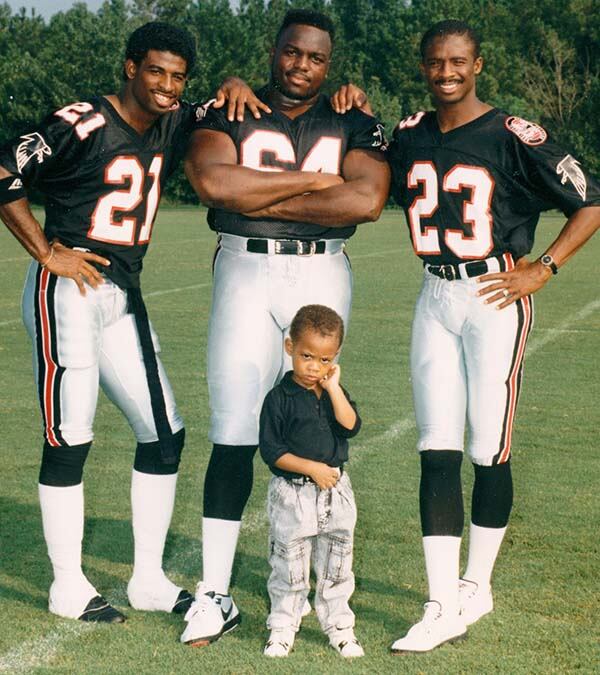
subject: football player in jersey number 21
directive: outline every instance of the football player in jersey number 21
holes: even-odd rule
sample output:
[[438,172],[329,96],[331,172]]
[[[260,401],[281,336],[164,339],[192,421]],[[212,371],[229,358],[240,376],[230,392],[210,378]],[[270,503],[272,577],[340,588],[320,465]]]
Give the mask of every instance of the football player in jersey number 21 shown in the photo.
[[[467,627],[492,610],[491,574],[509,519],[513,495],[510,467],[511,436],[521,379],[526,340],[533,322],[533,293],[540,289],[600,226],[600,186],[573,157],[558,147],[542,127],[496,109],[476,98],[475,81],[483,66],[477,35],[463,22],[451,20],[437,24],[424,34],[421,44],[422,70],[437,110],[417,113],[398,123],[389,154],[393,175],[392,192],[405,211],[414,249],[424,263],[423,285],[416,306],[412,332],[411,371],[421,464],[420,508],[429,597],[423,618],[392,646],[392,652],[421,652],[465,634]],[[475,471],[468,559],[463,577],[459,580],[459,556],[464,517],[460,474],[465,417],[469,427],[469,452]],[[562,231],[541,257],[532,262],[523,257],[530,252],[541,210],[557,208],[569,218]]]
[[[32,257],[23,295],[23,318],[33,343],[35,372],[43,420],[45,441],[39,478],[39,494],[45,538],[55,577],[49,592],[49,611],[62,616],[89,621],[122,622],[125,617],[102,597],[81,570],[81,551],[84,525],[83,468],[93,437],[92,427],[99,385],[125,415],[137,439],[131,490],[135,558],[133,575],[128,586],[129,603],[136,609],[186,612],[192,596],[171,582],[162,571],[162,554],[173,508],[179,461],[184,441],[184,429],[160,358],[158,341],[147,316],[139,286],[142,261],[149,244],[160,195],[184,150],[191,130],[205,108],[178,101],[195,58],[195,45],[187,32],[158,21],[134,30],[127,43],[121,93],[70,104],[48,116],[40,125],[0,149],[0,217]],[[241,114],[245,102],[256,115],[259,108],[268,110],[240,80],[233,79],[216,94],[218,107],[229,97],[228,115]],[[47,198],[44,232],[29,208],[25,188],[34,185]]]

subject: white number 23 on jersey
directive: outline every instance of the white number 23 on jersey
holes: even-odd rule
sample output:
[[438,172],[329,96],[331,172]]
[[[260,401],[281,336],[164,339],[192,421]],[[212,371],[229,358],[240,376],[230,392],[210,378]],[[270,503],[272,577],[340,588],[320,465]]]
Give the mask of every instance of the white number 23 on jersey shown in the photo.
[[[478,259],[486,257],[493,247],[491,202],[494,186],[494,181],[486,169],[477,166],[455,165],[443,178],[442,191],[458,193],[470,188],[471,194],[463,203],[463,223],[471,225],[472,236],[466,235],[464,228],[457,229],[445,228],[444,233],[444,240],[448,248],[457,256],[464,259]],[[412,166],[407,176],[408,188],[417,188],[422,184],[422,192],[413,201],[408,210],[409,222],[414,246],[416,254],[433,255],[441,253],[438,227],[434,225],[423,225],[420,219],[433,217],[439,206],[439,188],[437,172],[434,165],[430,162],[417,161]]]

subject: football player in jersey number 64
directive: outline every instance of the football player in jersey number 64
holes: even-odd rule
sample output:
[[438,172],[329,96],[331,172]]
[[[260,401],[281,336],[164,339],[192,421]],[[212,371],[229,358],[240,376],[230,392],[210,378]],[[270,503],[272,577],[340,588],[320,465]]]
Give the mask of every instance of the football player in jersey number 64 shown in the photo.
[[217,110],[210,109],[194,135],[186,161],[186,173],[203,201],[210,206],[209,226],[219,234],[219,246],[215,261],[213,293],[208,342],[208,379],[211,413],[210,438],[214,445],[205,479],[203,533],[203,583],[199,586],[182,640],[191,645],[206,645],[239,623],[239,614],[229,595],[229,583],[243,510],[252,488],[254,455],[258,445],[258,420],[263,399],[286,369],[283,341],[297,309],[308,304],[323,304],[335,309],[347,325],[351,299],[351,269],[343,247],[358,223],[377,219],[387,197],[390,173],[382,151],[383,129],[373,118],[356,109],[339,116],[320,90],[329,69],[333,42],[333,24],[326,15],[306,10],[290,10],[281,25],[271,55],[271,82],[257,93],[273,110],[256,121],[230,122]]
[[[475,81],[483,66],[477,36],[466,23],[450,20],[434,25],[421,41],[422,70],[437,111],[419,112],[398,123],[389,154],[393,175],[393,195],[405,210],[414,249],[425,265],[423,284],[416,306],[412,333],[411,372],[421,460],[420,510],[429,595],[423,619],[392,645],[393,652],[421,652],[463,635],[469,626],[494,608],[490,579],[511,511],[513,492],[510,465],[511,438],[527,337],[533,323],[532,293],[540,289],[600,226],[600,185],[581,168],[578,161],[555,144],[542,127],[487,105],[476,97]],[[465,572],[459,580],[459,552],[464,519],[460,473],[465,419],[469,430],[469,453],[475,469],[468,559]],[[544,255],[533,261],[524,258],[530,251],[541,210],[559,208],[569,220]]]
[[[195,58],[195,43],[187,32],[156,21],[133,31],[127,44],[121,93],[67,105],[46,118],[41,125],[0,149],[0,217],[32,256],[23,296],[23,318],[33,343],[35,373],[43,420],[45,440],[39,478],[39,491],[44,533],[55,577],[49,592],[49,610],[57,615],[89,621],[122,622],[125,617],[104,600],[81,570],[81,550],[84,524],[83,467],[93,439],[92,427],[99,385],[125,415],[137,439],[131,491],[135,553],[134,572],[128,586],[129,603],[136,609],[186,612],[192,596],[171,582],[162,571],[162,554],[174,504],[178,467],[184,440],[183,422],[177,411],[170,385],[160,361],[158,340],[148,320],[139,287],[139,276],[150,239],[162,188],[175,167],[202,107],[178,101]],[[233,117],[232,103],[247,104],[257,114],[262,105],[242,81],[233,80],[217,96],[219,106],[230,93],[228,112]],[[46,216],[44,232],[31,213],[24,188],[34,186],[46,196]]]

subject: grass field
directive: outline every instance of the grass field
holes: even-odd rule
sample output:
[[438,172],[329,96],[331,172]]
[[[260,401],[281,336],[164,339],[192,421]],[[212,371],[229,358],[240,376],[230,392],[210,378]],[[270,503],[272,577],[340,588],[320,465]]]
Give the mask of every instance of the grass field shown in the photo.
[[[178,644],[183,621],[176,617],[127,609],[125,589],[131,568],[132,544],[128,490],[135,441],[121,416],[104,397],[100,400],[95,427],[96,439],[86,467],[86,528],[84,566],[92,582],[129,617],[125,626],[89,626],[48,614],[47,591],[52,577],[42,535],[36,487],[41,443],[39,413],[31,375],[29,340],[20,321],[19,302],[28,257],[6,230],[0,230],[0,316],[1,592],[0,672],[21,673],[285,673],[583,673],[600,672],[599,621],[600,533],[599,373],[600,297],[598,279],[599,238],[592,242],[536,296],[536,325],[531,336],[513,448],[515,507],[494,580],[496,611],[471,628],[467,640],[421,656],[391,657],[388,646],[420,616],[426,590],[418,515],[418,468],[408,366],[408,347],[412,311],[422,268],[410,251],[406,229],[398,212],[387,212],[378,224],[363,226],[348,247],[355,275],[355,296],[351,326],[342,358],[343,379],[360,405],[365,426],[351,448],[350,470],[359,508],[355,560],[357,633],[368,655],[362,660],[346,664],[329,648],[313,613],[305,620],[291,657],[275,664],[260,656],[266,635],[267,596],[266,525],[264,505],[268,472],[257,457],[255,488],[246,512],[234,574],[233,594],[243,613],[243,626],[208,649],[196,650]],[[188,431],[174,517],[164,565],[172,578],[192,590],[199,576],[202,479],[208,457],[205,346],[210,297],[210,267],[215,238],[205,224],[204,211],[162,209],[142,280],[149,312],[161,339],[163,354]],[[538,251],[557,234],[562,219],[547,215],[538,228]],[[464,463],[465,495],[470,493],[472,469]]]

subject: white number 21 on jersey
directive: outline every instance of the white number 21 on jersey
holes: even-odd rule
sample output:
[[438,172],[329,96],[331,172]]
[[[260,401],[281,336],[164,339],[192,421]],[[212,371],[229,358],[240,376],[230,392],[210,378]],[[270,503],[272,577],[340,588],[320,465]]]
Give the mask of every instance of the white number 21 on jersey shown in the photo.
[[[116,189],[100,197],[93,212],[87,237],[100,241],[130,246],[135,244],[137,220],[131,213],[146,197],[145,216],[137,238],[137,244],[145,244],[149,242],[153,223],[160,198],[160,174],[163,163],[163,154],[157,154],[153,158],[147,173],[153,182],[146,195],[145,186],[146,177],[144,169],[138,158],[134,156],[117,156],[105,167],[104,182],[108,185],[122,186],[122,189]],[[96,113],[82,122],[82,117],[93,111],[93,106],[87,102],[79,102],[66,106],[54,114],[72,125],[80,140],[85,141],[95,130],[104,126],[106,122],[102,114]],[[123,214],[120,220],[114,219],[117,211]]]
[[[472,225],[472,236],[465,235],[464,229],[444,229],[444,239],[447,247],[459,257],[465,259],[484,259],[493,248],[491,202],[495,182],[485,168],[476,166],[456,165],[443,178],[442,191],[459,193],[466,188],[471,190],[470,198],[463,201],[463,222]],[[409,220],[414,247],[417,254],[433,255],[441,253],[438,227],[434,225],[422,226],[421,218],[431,218],[439,207],[439,189],[437,171],[431,162],[416,161],[412,166],[407,177],[408,188],[416,188],[422,183],[422,193],[415,198],[408,210]]]
[[[118,156],[112,160],[105,169],[105,184],[129,186],[125,189],[115,189],[99,199],[92,215],[88,237],[96,240],[124,245],[134,245],[138,220],[132,215],[122,215],[119,221],[115,219],[115,212],[130,213],[142,202],[145,193],[144,184],[146,179],[144,168],[136,156]],[[137,244],[149,243],[153,224],[160,197],[160,174],[163,162],[163,155],[155,155],[146,174],[153,180],[151,186],[146,195],[145,217],[137,238]]]

